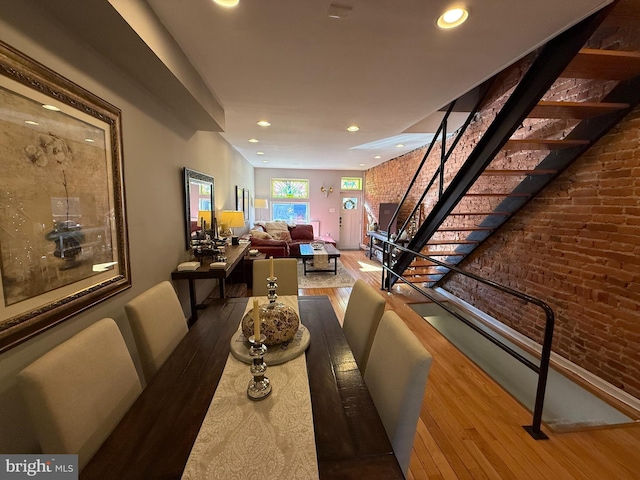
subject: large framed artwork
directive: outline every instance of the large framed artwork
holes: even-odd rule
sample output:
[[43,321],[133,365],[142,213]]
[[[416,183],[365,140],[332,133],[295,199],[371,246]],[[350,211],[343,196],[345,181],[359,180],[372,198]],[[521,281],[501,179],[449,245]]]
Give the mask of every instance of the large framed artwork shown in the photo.
[[0,237],[0,353],[131,286],[124,193],[120,110],[0,41]]

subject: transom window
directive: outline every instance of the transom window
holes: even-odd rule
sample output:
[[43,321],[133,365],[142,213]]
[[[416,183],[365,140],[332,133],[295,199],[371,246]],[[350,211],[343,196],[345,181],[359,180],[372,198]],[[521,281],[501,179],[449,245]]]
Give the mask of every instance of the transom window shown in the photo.
[[341,177],[341,190],[362,190],[362,178],[354,177]]
[[309,181],[306,179],[283,179],[275,178],[271,180],[271,197],[281,199],[287,198],[288,199],[305,199],[309,198]]

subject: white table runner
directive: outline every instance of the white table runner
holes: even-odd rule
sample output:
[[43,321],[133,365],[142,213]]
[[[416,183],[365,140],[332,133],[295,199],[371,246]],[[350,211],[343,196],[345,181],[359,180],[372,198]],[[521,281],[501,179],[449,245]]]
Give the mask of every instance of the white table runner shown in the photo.
[[[237,360],[230,354],[218,386],[195,442],[181,479],[212,479],[237,480],[266,478],[281,479],[319,479],[314,435],[313,422],[305,355],[301,355],[291,361],[275,366],[268,366],[266,373],[271,382],[273,390],[269,397],[260,401],[249,400],[246,394],[247,385],[251,378],[248,365]],[[278,300],[294,307],[298,313],[297,297],[278,297]],[[244,313],[253,307],[253,298],[250,298]],[[260,303],[268,303],[266,297],[258,297]]]

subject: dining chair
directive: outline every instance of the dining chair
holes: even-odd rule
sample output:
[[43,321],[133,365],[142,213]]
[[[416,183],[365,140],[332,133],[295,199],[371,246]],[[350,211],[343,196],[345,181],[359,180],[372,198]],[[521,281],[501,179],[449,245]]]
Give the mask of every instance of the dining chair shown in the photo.
[[400,466],[406,479],[416,430],[432,357],[399,316],[394,311],[388,310],[382,317],[373,343],[364,377],[365,382],[380,416]]
[[[274,268],[274,274],[277,279],[277,288],[276,293],[281,296],[284,295],[298,295],[298,260],[295,258],[278,258],[273,260]],[[267,278],[270,274],[270,258],[263,260],[255,260],[253,263],[253,281],[252,292],[253,296],[265,296],[268,294],[267,285]]]
[[125,311],[130,323],[146,381],[150,381],[188,331],[187,323],[180,303],[176,293],[170,282],[164,281],[139,294],[125,305]]
[[113,319],[105,318],[96,322],[45,354],[22,370],[17,377],[19,387],[24,397],[42,452],[46,454],[78,454],[78,463],[80,471],[84,467],[131,406],[142,390],[138,375],[126,345],[118,327]]
[[363,375],[365,371],[369,354],[380,319],[384,312],[386,302],[377,291],[363,280],[357,279],[352,288],[345,313],[343,324],[343,331],[358,366]]

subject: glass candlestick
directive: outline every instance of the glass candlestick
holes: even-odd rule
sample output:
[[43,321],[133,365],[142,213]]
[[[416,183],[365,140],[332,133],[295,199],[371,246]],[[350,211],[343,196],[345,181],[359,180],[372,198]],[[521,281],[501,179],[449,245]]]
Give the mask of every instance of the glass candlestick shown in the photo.
[[275,277],[267,277],[267,285],[268,293],[267,298],[268,296],[269,303],[273,303],[276,301],[277,297],[276,291],[277,287],[277,277],[273,276]]
[[267,351],[267,346],[263,343],[266,339],[265,335],[260,335],[259,341],[256,341],[254,336],[249,337],[248,341],[250,342],[249,353],[253,361],[250,367],[253,378],[249,383],[247,389],[247,396],[252,400],[261,400],[267,397],[272,392],[272,387],[269,380],[264,374],[267,368],[264,357]]

